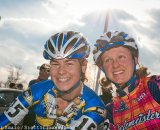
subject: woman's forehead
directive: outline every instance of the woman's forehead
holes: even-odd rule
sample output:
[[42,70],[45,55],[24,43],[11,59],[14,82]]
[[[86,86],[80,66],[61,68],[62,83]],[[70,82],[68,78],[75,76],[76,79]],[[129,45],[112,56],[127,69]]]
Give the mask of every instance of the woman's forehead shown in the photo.
[[121,54],[131,55],[131,53],[129,49],[125,47],[119,46],[121,47],[115,47],[105,51],[102,56],[102,60],[104,57],[117,56]]
[[131,51],[129,49],[125,47],[119,46],[120,47],[115,47],[105,51],[106,53],[110,53],[113,52],[115,54],[119,52],[125,52],[123,53],[127,52],[127,53]]
[[64,62],[75,61],[75,62],[79,60],[77,59],[71,59],[69,58],[57,59],[52,58],[51,61],[52,62]]

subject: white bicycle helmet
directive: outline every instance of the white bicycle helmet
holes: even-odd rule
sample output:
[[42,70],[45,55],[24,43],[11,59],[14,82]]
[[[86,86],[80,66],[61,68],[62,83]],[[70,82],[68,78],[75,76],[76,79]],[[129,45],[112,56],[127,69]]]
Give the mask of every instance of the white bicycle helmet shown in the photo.
[[89,44],[85,37],[80,33],[78,32],[71,31],[68,31],[64,32],[58,33],[52,36],[47,40],[45,45],[44,48],[44,52],[43,54],[44,58],[49,60],[53,58],[56,59],[70,58],[73,59],[80,59],[87,58],[89,56],[90,50]]
[[129,35],[123,32],[116,31],[114,32],[108,32],[104,33],[99,39],[98,38],[95,45],[95,49],[93,50],[94,58],[95,63],[100,67],[101,64],[100,59],[100,58],[105,51],[110,49],[111,48],[121,46],[129,48],[134,57],[138,57],[139,53],[137,45],[134,39],[130,37],[129,36]]

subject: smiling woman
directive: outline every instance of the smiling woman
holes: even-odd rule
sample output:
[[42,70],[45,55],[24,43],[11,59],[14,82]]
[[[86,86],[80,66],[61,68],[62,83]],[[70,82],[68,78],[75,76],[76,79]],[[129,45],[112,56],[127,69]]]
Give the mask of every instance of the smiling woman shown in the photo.
[[[51,76],[53,81],[57,87],[60,91],[64,91],[68,90],[78,81],[81,74],[80,63],[77,59],[71,59],[55,60],[53,59],[51,62]],[[86,67],[85,65],[85,69],[82,70],[82,74],[83,72],[84,74]],[[71,94],[70,96],[72,96]]]
[[[159,119],[153,115],[160,114],[160,76],[158,75],[148,76],[147,68],[143,67],[137,68],[139,55],[139,51],[135,39],[124,32],[114,31],[116,32],[106,32],[96,41],[95,48],[93,52],[95,61],[98,66],[105,74],[105,79],[106,80],[102,79],[102,85],[113,83],[116,87],[116,95],[112,99],[111,103],[106,104],[107,114],[106,118],[110,119],[109,120],[109,124],[107,119],[104,124],[111,129],[117,129],[122,130],[127,129],[131,130],[132,129],[145,129],[149,130],[153,128],[158,129],[160,128]],[[152,114],[155,118],[149,118]]]
[[[102,59],[103,63],[102,64],[103,68],[106,73],[106,75],[112,82],[117,83],[122,86],[123,85],[128,81],[130,77],[131,77],[134,70],[134,60],[132,60],[132,55],[131,55],[129,50],[126,48],[122,47],[118,47],[107,51],[102,55]],[[137,63],[137,59],[136,59],[135,63],[136,61],[136,65]],[[120,65],[122,67],[117,67]],[[115,53],[116,51],[117,53]],[[118,55],[116,54],[118,53]]]

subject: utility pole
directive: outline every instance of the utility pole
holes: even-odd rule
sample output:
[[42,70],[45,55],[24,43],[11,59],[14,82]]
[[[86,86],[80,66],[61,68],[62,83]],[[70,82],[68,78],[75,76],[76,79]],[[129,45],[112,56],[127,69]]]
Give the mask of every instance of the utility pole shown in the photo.
[[[106,32],[108,28],[109,18],[110,14],[110,10],[108,10],[106,15],[104,28],[104,32],[102,33],[105,33]],[[99,87],[99,78],[101,74],[101,71],[98,66],[98,69],[96,81],[95,92],[98,93]]]

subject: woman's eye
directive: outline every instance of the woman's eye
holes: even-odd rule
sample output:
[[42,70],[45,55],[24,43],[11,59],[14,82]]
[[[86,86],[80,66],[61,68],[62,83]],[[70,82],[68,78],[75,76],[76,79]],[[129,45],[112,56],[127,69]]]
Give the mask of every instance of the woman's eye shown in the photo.
[[52,62],[51,61],[51,65],[56,66],[58,65],[58,63]]
[[111,62],[111,59],[109,58],[104,61],[107,63]]
[[125,59],[125,56],[124,55],[120,55],[119,58],[120,59]]
[[71,62],[67,62],[67,65],[73,65],[73,63]]

